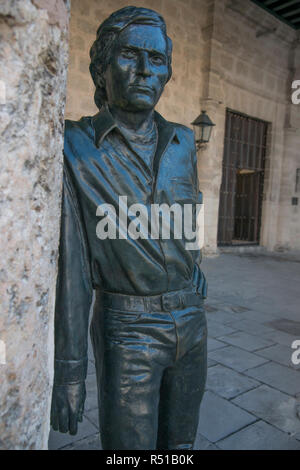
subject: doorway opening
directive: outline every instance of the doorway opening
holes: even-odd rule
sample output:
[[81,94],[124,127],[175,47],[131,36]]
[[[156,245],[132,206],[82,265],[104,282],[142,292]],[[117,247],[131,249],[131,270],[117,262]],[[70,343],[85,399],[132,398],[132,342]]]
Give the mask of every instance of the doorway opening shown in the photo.
[[226,114],[226,122],[224,148],[222,180],[220,192],[218,234],[218,246],[247,245],[258,245],[260,240],[261,216],[263,193],[265,161],[268,123],[264,121],[227,109]]

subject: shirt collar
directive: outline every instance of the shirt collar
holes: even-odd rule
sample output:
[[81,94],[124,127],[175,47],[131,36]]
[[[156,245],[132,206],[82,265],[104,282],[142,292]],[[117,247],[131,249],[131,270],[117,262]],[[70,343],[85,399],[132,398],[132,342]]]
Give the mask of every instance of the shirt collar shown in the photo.
[[96,115],[92,117],[92,125],[94,129],[94,137],[96,146],[99,147],[101,143],[108,133],[110,133],[117,125],[113,117],[107,108],[103,107]]
[[[95,143],[98,148],[99,147],[104,138],[115,128],[118,127],[113,117],[107,108],[103,107],[96,115],[92,117],[92,125],[94,129],[95,135],[94,133]],[[154,116],[158,131],[158,151],[161,150],[162,152],[173,139],[178,143],[180,143],[178,136],[176,132],[176,126],[172,123],[165,120],[160,114],[155,111]]]

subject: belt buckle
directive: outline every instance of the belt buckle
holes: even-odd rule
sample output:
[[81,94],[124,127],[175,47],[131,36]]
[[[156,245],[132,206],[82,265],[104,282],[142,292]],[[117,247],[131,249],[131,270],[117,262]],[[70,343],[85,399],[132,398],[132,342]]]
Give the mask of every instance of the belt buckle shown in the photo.
[[176,293],[170,295],[170,293],[168,293],[162,295],[162,305],[164,310],[166,311],[179,309],[181,307],[182,303],[182,299],[180,294]]
[[143,298],[144,308],[146,312],[151,312],[151,299],[149,297],[145,297]]

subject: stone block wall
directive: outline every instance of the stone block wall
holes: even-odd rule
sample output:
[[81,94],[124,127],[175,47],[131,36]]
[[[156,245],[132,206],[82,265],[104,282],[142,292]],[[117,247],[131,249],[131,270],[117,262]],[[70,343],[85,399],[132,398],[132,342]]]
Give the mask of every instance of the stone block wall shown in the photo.
[[[285,223],[289,231],[289,242],[286,246],[293,248],[299,247],[295,225],[292,221],[290,207],[280,208],[280,195],[283,190],[291,192],[294,185],[294,176],[282,179],[286,145],[285,136],[288,116],[291,112],[290,90],[293,70],[293,55],[300,50],[296,32],[251,2],[242,0],[215,0],[211,5],[210,16],[203,34],[205,41],[204,46],[206,57],[203,73],[203,91],[201,99],[211,118],[217,125],[210,143],[206,150],[199,153],[199,170],[200,184],[205,195],[206,233],[206,250],[215,253],[218,221],[219,193],[222,176],[222,165],[224,142],[225,114],[227,108],[261,119],[269,123],[268,146],[267,150],[261,234],[260,244],[271,250],[276,249],[280,243],[280,214],[285,213],[286,218]],[[294,121],[294,141],[289,143],[288,158],[295,162],[296,154],[300,144],[299,129],[299,121]]]
[[0,361],[0,449],[46,449],[50,425],[50,404],[53,375],[53,322],[59,234],[62,169],[62,150],[67,61],[67,32],[69,17],[69,2],[62,0],[49,1],[41,0],[0,0],[0,137],[0,215],[1,244],[0,253],[0,292],[1,304],[0,327],[1,354]]

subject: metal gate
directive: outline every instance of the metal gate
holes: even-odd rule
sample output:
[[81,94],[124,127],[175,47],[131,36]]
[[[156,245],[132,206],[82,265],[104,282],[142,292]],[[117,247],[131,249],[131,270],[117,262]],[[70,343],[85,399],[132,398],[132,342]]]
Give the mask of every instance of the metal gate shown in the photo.
[[226,117],[222,181],[220,192],[218,232],[218,245],[259,244],[263,188],[267,133],[268,123],[227,109]]

